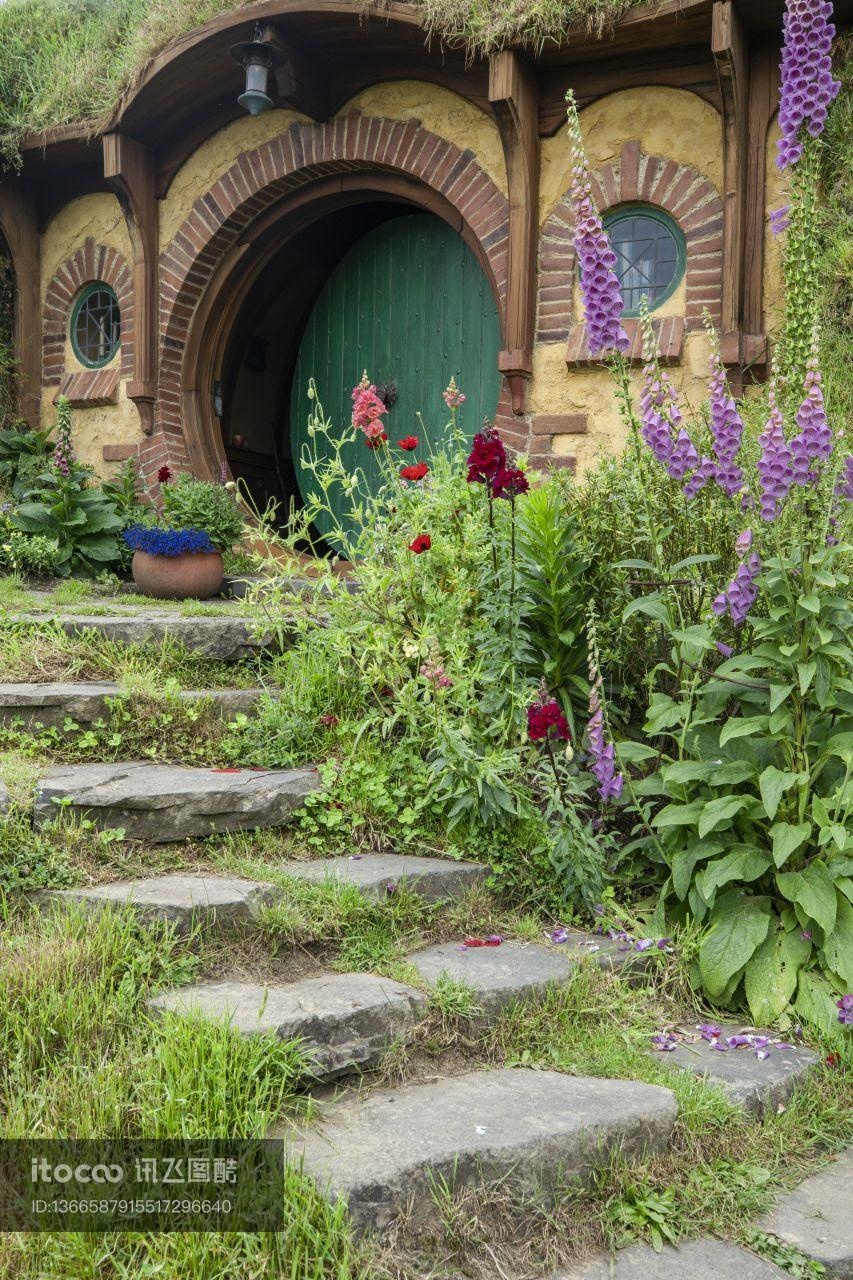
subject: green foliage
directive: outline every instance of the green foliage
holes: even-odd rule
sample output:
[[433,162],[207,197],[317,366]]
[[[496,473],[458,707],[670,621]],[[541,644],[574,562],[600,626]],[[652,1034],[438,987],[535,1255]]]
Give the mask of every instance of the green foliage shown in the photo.
[[204,531],[218,551],[229,550],[243,535],[243,520],[232,493],[223,485],[194,479],[185,473],[161,487],[162,520],[165,527],[178,530],[191,529]]
[[61,576],[76,574],[93,577],[119,560],[119,547],[116,535],[123,525],[114,503],[102,490],[91,483],[92,471],[75,461],[71,444],[71,415],[69,402],[63,397],[59,399],[56,433],[57,443],[52,463],[37,479],[13,515],[13,524],[21,531],[49,538],[57,544],[56,571]]
[[0,484],[16,498],[21,497],[29,486],[48,468],[49,456],[52,446],[50,438],[54,430],[53,426],[36,431],[31,430],[25,423],[16,423],[0,430]]

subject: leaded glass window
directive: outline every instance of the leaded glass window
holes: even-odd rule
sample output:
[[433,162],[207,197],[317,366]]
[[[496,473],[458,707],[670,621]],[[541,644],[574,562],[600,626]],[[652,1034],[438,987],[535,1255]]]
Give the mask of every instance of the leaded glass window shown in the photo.
[[117,298],[113,290],[105,284],[98,283],[87,287],[76,303],[71,321],[71,337],[73,350],[83,364],[95,368],[108,364],[118,349],[120,342],[120,311]]
[[644,295],[652,309],[670,297],[682,279],[685,267],[685,246],[683,234],[671,218],[661,211],[648,207],[635,207],[617,211],[605,218],[605,226],[617,259],[616,273],[619,278],[626,314],[637,315]]

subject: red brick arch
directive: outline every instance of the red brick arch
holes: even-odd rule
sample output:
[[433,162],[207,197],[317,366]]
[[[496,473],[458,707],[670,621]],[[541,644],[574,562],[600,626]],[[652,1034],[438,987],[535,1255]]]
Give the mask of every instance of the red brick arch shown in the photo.
[[[270,206],[303,186],[332,175],[369,170],[407,176],[441,196],[457,212],[469,236],[473,238],[496,293],[502,315],[506,296],[508,226],[508,201],[471,153],[424,129],[419,120],[396,121],[353,113],[322,124],[294,123],[285,133],[240,156],[205,195],[200,198],[160,257],[160,374],[157,416],[161,446],[178,457],[182,451],[182,366],[195,310],[225,254],[251,222]],[[412,184],[413,199],[417,200],[417,186]]]
[[98,282],[108,285],[116,292],[121,314],[120,370],[123,378],[133,377],[133,340],[134,318],[132,274],[123,256],[117,249],[97,243],[91,236],[58,270],[47,287],[43,309],[43,382],[45,386],[59,385],[63,382],[66,337],[73,304],[83,287]]
[[[711,182],[693,166],[643,153],[638,141],[628,141],[622,148],[621,157],[592,174],[592,195],[601,214],[622,204],[637,202],[648,203],[667,211],[683,230],[687,245],[686,284],[687,302],[681,331],[700,328],[704,311],[708,310],[719,328],[721,317],[723,266],[723,205],[719,194]],[[575,342],[573,307],[575,268],[572,217],[568,192],[559,202],[544,225],[540,240],[540,250],[537,337],[540,342],[571,341],[570,346],[581,345]]]

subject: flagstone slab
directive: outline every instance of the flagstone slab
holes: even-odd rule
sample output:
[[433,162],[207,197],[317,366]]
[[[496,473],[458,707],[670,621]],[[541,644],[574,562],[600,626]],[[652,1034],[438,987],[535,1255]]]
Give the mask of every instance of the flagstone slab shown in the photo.
[[406,959],[431,986],[444,974],[474,991],[477,1004],[485,1016],[492,1016],[515,1001],[544,995],[553,984],[568,984],[577,967],[571,959],[561,951],[521,941],[507,941],[498,946],[466,948],[460,943],[441,943],[410,954]]
[[[759,1114],[787,1103],[794,1089],[819,1063],[819,1055],[804,1047],[769,1044],[769,1057],[759,1060],[754,1049],[748,1047],[721,1052],[712,1048],[711,1043],[701,1039],[694,1028],[685,1028],[683,1033],[697,1036],[695,1043],[680,1043],[675,1050],[660,1055],[666,1062],[688,1070],[722,1088],[729,1101],[749,1112]],[[743,1028],[736,1024],[719,1024],[724,1038],[736,1034]],[[769,1038],[774,1033],[764,1032]]]
[[479,1072],[377,1092],[316,1106],[317,1123],[290,1146],[290,1158],[301,1162],[320,1190],[334,1200],[345,1199],[356,1228],[381,1230],[391,1225],[400,1212],[409,1208],[417,1222],[438,1216],[432,1189],[437,1178],[459,1190],[508,1178],[523,1191],[546,1196],[565,1180],[589,1174],[619,1148],[629,1158],[645,1152],[659,1153],[667,1147],[679,1108],[671,1091],[639,1082],[580,1078],[549,1071],[511,1068]]
[[319,884],[331,881],[350,885],[372,896],[385,897],[398,886],[405,886],[430,901],[460,898],[471,889],[484,882],[489,874],[489,868],[479,863],[394,854],[365,855],[352,857],[343,856],[304,862],[288,862],[281,867],[282,871],[298,880]]
[[[67,718],[80,725],[88,725],[109,715],[108,700],[128,696],[128,691],[117,684],[106,682],[53,682],[49,683],[0,683],[0,723],[22,722],[25,729],[37,726],[62,728]],[[252,711],[263,691],[259,689],[214,689],[205,691],[181,690],[176,696],[181,703],[209,702],[225,718],[231,718],[241,713],[247,714]]]
[[72,614],[18,615],[19,621],[45,625],[59,625],[67,635],[74,636],[86,631],[92,631],[115,643],[125,645],[162,645],[166,639],[177,641],[191,651],[220,661],[232,661],[250,658],[274,647],[271,636],[258,635],[247,618],[226,614],[184,615],[177,611],[161,610],[144,610],[140,608],[120,614]]
[[61,801],[74,814],[91,819],[99,828],[124,828],[126,838],[162,843],[232,831],[285,826],[307,796],[321,785],[315,768],[270,771],[188,768],[142,762],[64,766],[54,770],[37,784],[33,820],[37,827],[55,818]]
[[808,1179],[793,1191],[782,1196],[773,1210],[759,1222],[761,1229],[823,1265],[826,1269],[826,1275],[834,1280],[853,1280],[853,1146],[825,1168]]
[[301,1039],[318,1078],[327,1078],[367,1066],[379,1059],[389,1046],[412,1030],[426,1002],[423,994],[405,985],[368,974],[328,974],[282,986],[268,986],[236,981],[204,982],[159,995],[151,1001],[151,1008],[227,1020],[245,1036],[273,1030],[281,1039]]
[[76,904],[94,912],[114,907],[131,908],[143,924],[166,922],[174,925],[179,933],[187,933],[195,924],[225,932],[244,927],[254,922],[260,910],[283,896],[279,886],[236,877],[183,874],[179,873],[87,887],[42,891],[36,896],[39,903]]
[[729,1242],[706,1238],[689,1242],[677,1247],[665,1246],[659,1254],[651,1246],[637,1245],[616,1252],[612,1260],[609,1255],[600,1255],[551,1276],[549,1280],[671,1280],[674,1276],[682,1280],[785,1280],[788,1274],[774,1264],[749,1251]]

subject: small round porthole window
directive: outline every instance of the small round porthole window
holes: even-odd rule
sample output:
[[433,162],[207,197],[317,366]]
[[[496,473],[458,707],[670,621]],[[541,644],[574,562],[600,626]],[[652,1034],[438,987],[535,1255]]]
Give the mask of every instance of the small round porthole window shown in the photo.
[[97,283],[87,287],[76,301],[71,322],[71,339],[74,353],[83,364],[91,368],[98,368],[110,363],[120,344],[120,311],[116,294],[108,285]]
[[605,218],[605,226],[617,259],[616,273],[620,282],[626,314],[639,315],[642,297],[646,296],[651,310],[660,305],[672,295],[684,275],[686,259],[686,246],[682,231],[668,215],[657,209],[647,206],[636,206],[616,211]]

